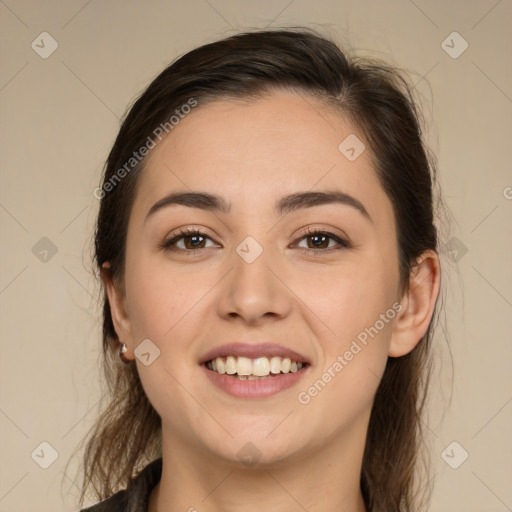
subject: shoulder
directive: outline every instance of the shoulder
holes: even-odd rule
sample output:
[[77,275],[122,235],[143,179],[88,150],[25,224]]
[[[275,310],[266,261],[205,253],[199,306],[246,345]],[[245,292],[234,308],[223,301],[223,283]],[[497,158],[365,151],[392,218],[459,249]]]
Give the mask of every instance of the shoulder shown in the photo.
[[147,465],[130,483],[127,489],[119,491],[107,499],[87,508],[80,510],[80,512],[147,512],[150,493],[158,483],[161,477],[162,463],[162,459],[159,458]]

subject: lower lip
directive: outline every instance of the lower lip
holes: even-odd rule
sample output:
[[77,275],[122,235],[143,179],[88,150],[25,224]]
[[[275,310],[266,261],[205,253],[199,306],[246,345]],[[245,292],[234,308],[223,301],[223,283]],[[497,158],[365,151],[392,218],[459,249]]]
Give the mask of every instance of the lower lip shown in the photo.
[[242,398],[265,398],[276,394],[296,384],[303,376],[309,367],[309,365],[294,373],[280,374],[271,377],[253,380],[243,380],[210,370],[203,364],[201,367],[213,384],[225,392],[235,397]]

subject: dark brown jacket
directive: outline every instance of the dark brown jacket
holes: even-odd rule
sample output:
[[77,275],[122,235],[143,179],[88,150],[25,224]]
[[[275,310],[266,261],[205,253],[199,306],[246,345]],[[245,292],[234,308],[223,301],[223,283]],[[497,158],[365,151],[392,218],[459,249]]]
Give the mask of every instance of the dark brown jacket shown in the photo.
[[162,468],[162,459],[159,458],[147,465],[131,482],[127,489],[118,492],[107,499],[90,507],[81,510],[80,512],[147,512],[150,493],[160,480]]

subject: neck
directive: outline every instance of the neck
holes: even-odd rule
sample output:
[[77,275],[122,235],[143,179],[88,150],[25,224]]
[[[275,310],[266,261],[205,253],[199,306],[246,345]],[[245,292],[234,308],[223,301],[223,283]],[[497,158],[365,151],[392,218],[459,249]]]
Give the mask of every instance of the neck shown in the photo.
[[155,487],[150,497],[148,512],[234,512],[242,509],[247,512],[295,512],[300,509],[312,512],[335,510],[342,512],[366,512],[360,488],[360,472],[365,440],[363,436],[342,436],[343,440],[321,447],[314,447],[308,453],[249,468],[208,453],[198,451],[163,431],[162,453],[163,463],[160,483]]

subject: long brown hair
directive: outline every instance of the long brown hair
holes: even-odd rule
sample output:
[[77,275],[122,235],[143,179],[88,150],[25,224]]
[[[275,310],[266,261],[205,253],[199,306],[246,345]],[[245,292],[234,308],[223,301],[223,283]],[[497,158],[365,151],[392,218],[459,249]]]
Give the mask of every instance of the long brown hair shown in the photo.
[[[312,95],[326,102],[359,129],[371,151],[378,179],[393,205],[397,228],[400,284],[403,293],[408,287],[410,274],[419,256],[426,250],[438,251],[438,234],[435,226],[433,193],[436,176],[435,160],[423,141],[421,114],[413,97],[413,89],[401,71],[379,60],[349,56],[334,43],[311,30],[300,28],[242,33],[197,48],[178,59],[157,76],[128,111],[107,160],[99,196],[101,200],[95,235],[95,261],[98,270],[108,261],[113,279],[122,285],[124,269],[127,226],[139,176],[144,167],[144,159],[132,161],[132,155],[156,136],[158,127],[167,126],[170,131],[169,118],[193,99],[200,106],[220,98],[240,98],[263,97],[274,89],[293,90]],[[438,309],[438,303],[426,335],[408,355],[389,359],[373,403],[361,473],[361,487],[368,510],[373,512],[414,511],[428,499],[428,486],[422,486],[416,475],[423,449],[422,413],[429,381],[431,340]],[[108,405],[91,430],[85,450],[81,504],[90,486],[99,500],[104,499],[129,483],[145,464],[161,455],[161,420],[145,394],[134,362],[121,364],[118,354],[119,342],[112,321],[108,300],[103,294],[103,354],[105,378],[108,385]]]

